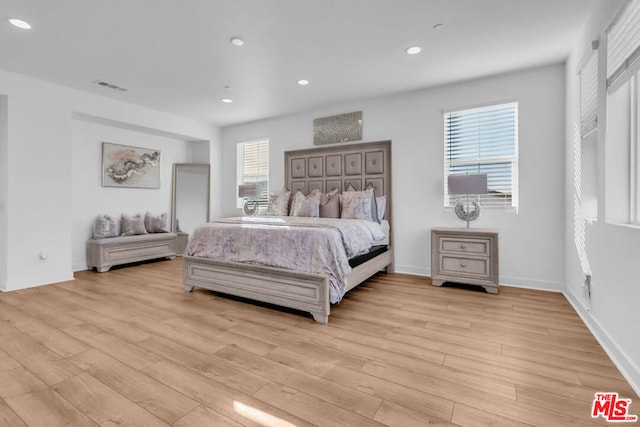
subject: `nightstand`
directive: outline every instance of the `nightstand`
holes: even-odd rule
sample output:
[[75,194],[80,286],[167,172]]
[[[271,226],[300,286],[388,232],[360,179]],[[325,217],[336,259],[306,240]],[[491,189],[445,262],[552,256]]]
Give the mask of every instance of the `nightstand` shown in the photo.
[[482,286],[488,293],[497,294],[499,285],[498,231],[493,229],[434,228],[431,232],[431,255],[432,284],[439,287],[445,282],[452,282]]

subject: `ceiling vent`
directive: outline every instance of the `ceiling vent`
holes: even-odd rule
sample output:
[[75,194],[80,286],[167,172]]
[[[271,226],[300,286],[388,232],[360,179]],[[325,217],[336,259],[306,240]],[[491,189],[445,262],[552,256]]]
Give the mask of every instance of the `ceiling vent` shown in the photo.
[[93,82],[93,83],[97,85],[115,90],[119,91],[124,92],[128,91],[128,89],[108,82],[101,80],[97,80]]

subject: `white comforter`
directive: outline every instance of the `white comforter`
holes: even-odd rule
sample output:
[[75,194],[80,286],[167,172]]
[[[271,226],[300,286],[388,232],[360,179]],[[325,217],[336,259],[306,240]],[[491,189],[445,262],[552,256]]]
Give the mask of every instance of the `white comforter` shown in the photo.
[[330,302],[335,303],[340,301],[345,293],[346,277],[351,271],[348,260],[356,256],[366,253],[375,243],[383,240],[385,236],[379,224],[375,222],[360,220],[296,217],[239,217],[223,219],[198,227],[191,237],[185,255],[231,261],[253,263],[327,275],[330,283]]

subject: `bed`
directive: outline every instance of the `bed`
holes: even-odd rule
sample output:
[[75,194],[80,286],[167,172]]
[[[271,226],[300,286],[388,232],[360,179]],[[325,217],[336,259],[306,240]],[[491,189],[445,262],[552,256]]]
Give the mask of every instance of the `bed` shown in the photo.
[[[286,307],[309,312],[317,322],[328,323],[331,301],[338,302],[335,292],[335,276],[341,276],[327,271],[310,272],[261,264],[259,260],[254,263],[223,260],[208,257],[192,249],[197,245],[190,240],[191,251],[183,257],[183,284],[185,291],[201,288]],[[368,143],[342,145],[285,152],[285,185],[294,194],[298,191],[308,194],[316,190],[327,192],[337,188],[340,193],[349,186],[358,191],[371,184],[377,196],[385,196],[385,219],[388,225],[392,224],[391,167],[391,140]],[[393,272],[393,238],[392,227],[388,227],[383,245],[374,240],[373,249],[356,257],[350,257],[350,266],[342,284],[344,292],[349,291],[379,271]],[[232,224],[240,228],[255,227],[273,229],[272,233],[282,233],[285,228],[299,225],[308,233],[321,234],[319,230],[311,231],[317,225],[309,225],[307,219],[281,218],[253,218],[220,219],[215,225],[206,224],[202,227],[232,228]],[[336,223],[327,224],[319,227],[338,228]],[[293,220],[293,224],[282,222],[288,220]],[[332,220],[345,223],[350,220]]]

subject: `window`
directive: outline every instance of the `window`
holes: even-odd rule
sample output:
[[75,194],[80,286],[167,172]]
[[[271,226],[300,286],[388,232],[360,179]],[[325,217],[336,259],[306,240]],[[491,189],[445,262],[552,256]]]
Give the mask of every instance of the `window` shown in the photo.
[[581,68],[579,73],[580,83],[580,109],[581,131],[581,137],[584,139],[592,133],[597,130],[597,113],[598,99],[597,95],[598,63],[598,50],[592,50],[584,61],[584,65]]
[[587,219],[592,220],[596,219],[598,214],[597,181],[597,138],[598,116],[598,42],[592,42],[591,48],[583,58],[579,65],[580,101],[580,124],[579,131],[574,137],[574,184],[576,203],[574,212],[576,224]]
[[607,87],[610,92],[617,90],[637,72],[640,68],[640,0],[632,0],[624,7],[622,11],[614,20],[607,30]]
[[[260,196],[255,199],[260,208],[266,208],[268,204],[269,186],[269,139],[261,139],[237,144],[237,175],[236,196],[238,185],[247,184],[258,184],[259,188]],[[242,207],[243,202],[243,198],[237,198],[237,207]]]
[[628,2],[606,31],[607,54],[606,77],[607,94],[606,159],[605,167],[606,217],[607,222],[640,224],[640,165],[639,150],[640,140],[639,129],[640,121],[639,86],[638,73],[640,69],[640,0],[633,0]]
[[445,113],[444,118],[445,132],[444,207],[452,207],[456,201],[447,194],[447,175],[473,173],[487,173],[488,195],[479,195],[482,206],[490,208],[518,208],[518,103],[507,103]]

